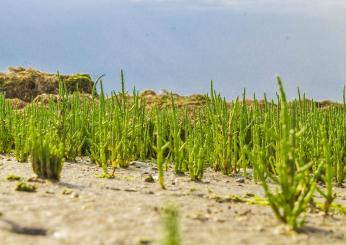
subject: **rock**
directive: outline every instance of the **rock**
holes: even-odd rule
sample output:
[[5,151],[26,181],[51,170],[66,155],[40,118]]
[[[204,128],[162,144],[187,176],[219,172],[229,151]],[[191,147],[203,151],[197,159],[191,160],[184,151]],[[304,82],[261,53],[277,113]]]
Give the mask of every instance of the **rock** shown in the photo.
[[263,226],[261,225],[259,225],[255,227],[254,230],[254,231],[263,232],[265,230]]
[[205,222],[209,220],[209,216],[206,215],[202,213],[194,213],[196,214],[191,214],[186,217],[190,218],[201,221],[201,222]]
[[150,174],[149,174],[145,177],[144,181],[150,183],[154,183],[155,181],[152,175]]
[[246,210],[238,214],[240,216],[246,216],[252,213],[250,209],[248,210]]
[[194,196],[202,198],[205,196],[204,193],[198,192],[200,193],[193,193],[193,197]]
[[148,164],[144,162],[136,161],[131,162],[130,164],[135,166],[137,168],[147,168],[148,166]]
[[170,92],[169,91],[165,89],[161,89],[158,94],[161,95],[166,95],[166,96],[170,95]]
[[92,203],[88,203],[84,205],[80,208],[83,210],[90,209],[94,209],[95,207],[96,206]]
[[67,239],[69,236],[67,231],[57,231],[53,233],[53,237],[57,239]]
[[62,192],[63,195],[71,195],[73,191],[69,189],[64,189]]
[[140,95],[142,97],[151,96],[155,96],[158,95],[154,92],[156,91],[151,90],[145,90],[141,92]]
[[214,200],[219,203],[225,203],[230,202],[239,203],[243,203],[247,201],[242,198],[242,197],[235,195],[229,195],[223,196],[212,194],[211,193],[208,197],[209,199]]
[[204,184],[210,184],[210,180],[206,179],[202,181]]
[[151,238],[139,238],[136,243],[136,244],[141,245],[147,245],[152,243],[153,242]]
[[77,193],[73,193],[69,196],[72,198],[78,198],[79,196],[79,194]]
[[249,193],[249,192],[245,194],[245,197],[255,197],[255,194],[251,193]]
[[273,234],[278,235],[284,235],[289,234],[290,230],[288,226],[283,224],[281,225],[276,226],[273,230],[272,229]]
[[37,177],[38,176],[35,176],[30,178],[26,181],[30,182],[39,183],[43,184],[47,182],[46,181]]
[[239,179],[238,177],[235,181],[238,183],[244,183],[245,182],[244,178],[240,177]]
[[226,220],[222,218],[215,218],[216,223],[217,222],[222,223],[226,222]]

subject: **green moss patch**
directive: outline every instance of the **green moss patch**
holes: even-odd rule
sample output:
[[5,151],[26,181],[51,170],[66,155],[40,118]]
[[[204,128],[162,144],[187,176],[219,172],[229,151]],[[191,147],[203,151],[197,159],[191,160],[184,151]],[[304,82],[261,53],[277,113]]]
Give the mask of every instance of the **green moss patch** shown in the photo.
[[11,174],[7,176],[6,179],[6,180],[11,181],[17,181],[21,180],[21,177],[13,174]]
[[17,191],[26,192],[36,192],[37,188],[35,185],[28,184],[24,182],[19,182],[17,185],[15,190]]

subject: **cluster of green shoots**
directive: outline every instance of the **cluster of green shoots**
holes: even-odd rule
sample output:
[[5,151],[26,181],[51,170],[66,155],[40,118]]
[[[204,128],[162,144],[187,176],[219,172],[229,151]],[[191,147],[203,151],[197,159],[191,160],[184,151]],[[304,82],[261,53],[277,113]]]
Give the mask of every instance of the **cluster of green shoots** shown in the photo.
[[[64,159],[75,161],[77,156],[89,156],[103,171],[102,177],[113,177],[117,167],[127,168],[133,160],[152,160],[157,162],[160,186],[165,189],[164,173],[172,166],[176,174],[188,174],[193,181],[202,181],[205,168],[209,167],[228,175],[243,175],[246,182],[249,178],[262,184],[269,203],[278,219],[288,224],[294,229],[300,227],[304,220],[299,218],[313,201],[315,193],[319,193],[325,199],[324,212],[328,212],[335,198],[333,185],[343,185],[346,175],[346,113],[345,88],[343,92],[343,104],[332,104],[327,108],[320,108],[318,103],[307,99],[298,92],[298,100],[288,101],[281,81],[278,77],[279,91],[276,100],[268,100],[265,95],[263,100],[258,100],[254,95],[252,102],[248,103],[245,89],[242,96],[234,101],[228,102],[211,87],[210,94],[205,96],[207,103],[193,111],[177,107],[175,103],[176,95],[166,96],[167,106],[158,105],[148,108],[145,99],[135,89],[131,94],[125,91],[124,76],[121,71],[121,90],[106,96],[103,90],[102,77],[96,80],[92,97],[85,97],[78,93],[70,94],[65,92],[64,84],[60,83],[58,103],[51,102],[46,105],[33,104],[20,111],[13,110],[0,94],[0,153],[14,152],[18,161],[24,162],[30,156],[35,173],[46,178],[59,179]],[[95,87],[100,84],[100,92],[98,96]]]
[[[69,131],[70,127],[74,126],[70,121],[66,122],[65,114],[66,108],[71,101],[64,101],[65,94],[64,85],[60,82],[60,100],[57,104],[51,101],[47,106],[42,107],[32,104],[25,108],[25,110],[12,110],[10,106],[5,99],[3,95],[0,95],[0,105],[2,112],[0,121],[2,138],[1,143],[0,153],[9,153],[14,152],[17,161],[22,162],[31,161],[33,171],[39,178],[50,179],[56,181],[60,179],[63,166],[64,157],[70,159],[70,151],[77,149],[73,145],[69,148],[65,147],[66,142],[70,144],[79,140],[75,135],[76,130],[73,128]],[[81,154],[76,152],[74,157]],[[65,151],[67,148],[69,151]]]

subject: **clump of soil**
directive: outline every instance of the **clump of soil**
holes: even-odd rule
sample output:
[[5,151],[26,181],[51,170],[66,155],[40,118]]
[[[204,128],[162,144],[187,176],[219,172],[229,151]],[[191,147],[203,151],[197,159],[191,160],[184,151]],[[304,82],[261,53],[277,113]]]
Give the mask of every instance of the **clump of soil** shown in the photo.
[[30,102],[34,99],[39,95],[44,94],[58,94],[58,88],[59,78],[65,83],[68,91],[70,92],[79,91],[83,93],[92,93],[92,89],[94,84],[89,74],[60,75],[47,73],[30,68],[16,67],[10,67],[6,73],[0,73],[0,92],[4,93],[6,98],[10,98],[11,99],[16,98],[21,100],[25,102]]

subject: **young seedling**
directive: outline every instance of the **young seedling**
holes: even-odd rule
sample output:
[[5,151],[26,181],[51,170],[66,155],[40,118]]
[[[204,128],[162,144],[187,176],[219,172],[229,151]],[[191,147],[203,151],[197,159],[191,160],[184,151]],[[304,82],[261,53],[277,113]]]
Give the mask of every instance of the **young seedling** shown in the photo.
[[164,180],[164,172],[163,165],[165,160],[164,159],[164,151],[170,146],[170,142],[165,142],[164,135],[164,129],[163,116],[161,111],[157,108],[156,110],[155,117],[155,130],[156,142],[156,146],[153,146],[154,149],[157,155],[157,163],[159,174],[159,183],[162,189],[165,189]]
[[333,180],[334,176],[333,169],[331,152],[330,141],[328,139],[326,127],[321,127],[322,135],[323,155],[324,155],[323,164],[324,174],[323,176],[324,182],[326,186],[326,191],[323,191],[318,185],[317,187],[317,191],[325,198],[325,202],[323,208],[324,211],[327,216],[331,205],[336,197],[336,193],[333,193]]
[[313,164],[311,163],[298,162],[296,155],[296,149],[297,141],[303,136],[304,130],[297,131],[291,127],[291,123],[289,113],[285,92],[280,78],[277,78],[280,89],[280,131],[277,148],[277,162],[276,169],[278,176],[274,179],[276,186],[274,191],[270,188],[265,176],[270,174],[266,166],[262,164],[261,166],[254,165],[257,171],[270,206],[279,220],[289,225],[294,231],[303,225],[304,219],[299,219],[299,217],[306,209],[313,197],[315,191],[317,178],[321,169],[322,163],[315,173],[310,174],[309,170]]
[[55,181],[59,181],[61,176],[61,172],[63,167],[63,147],[61,143],[57,142],[47,134],[44,136],[41,134],[33,133],[31,140],[32,144],[31,153],[31,161],[33,170],[35,174],[39,177],[43,179],[49,179]]

